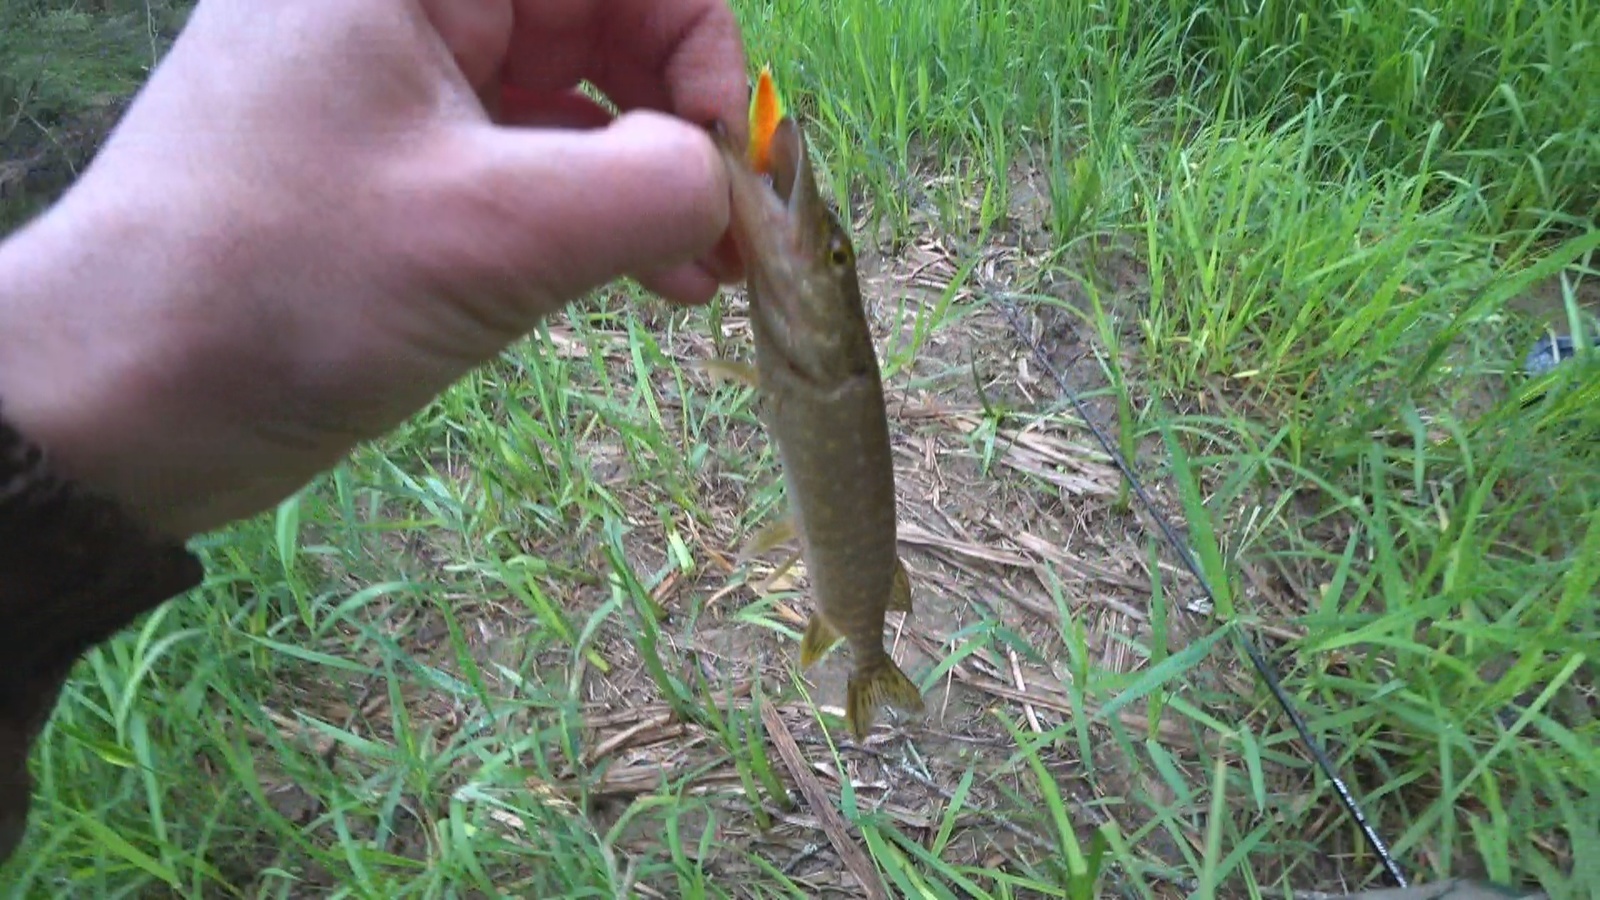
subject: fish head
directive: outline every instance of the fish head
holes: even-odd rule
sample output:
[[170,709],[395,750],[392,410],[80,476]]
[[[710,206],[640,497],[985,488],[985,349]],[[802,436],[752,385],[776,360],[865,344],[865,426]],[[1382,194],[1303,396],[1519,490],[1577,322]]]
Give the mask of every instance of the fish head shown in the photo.
[[732,232],[747,273],[752,318],[769,348],[803,379],[824,387],[861,374],[869,367],[876,370],[860,292],[854,247],[848,232],[821,195],[801,130],[793,117],[782,116],[767,134],[753,133],[751,151],[741,154],[720,130],[716,134],[730,178]]

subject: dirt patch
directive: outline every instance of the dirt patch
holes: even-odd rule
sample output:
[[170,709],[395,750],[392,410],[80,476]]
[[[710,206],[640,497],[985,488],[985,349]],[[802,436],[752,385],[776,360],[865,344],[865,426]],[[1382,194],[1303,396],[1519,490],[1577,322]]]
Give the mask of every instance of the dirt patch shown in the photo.
[[1564,284],[1560,277],[1551,277],[1536,284],[1530,290],[1511,299],[1506,304],[1508,309],[1528,317],[1536,325],[1553,329],[1558,334],[1570,333],[1566,303],[1567,292],[1570,287],[1579,315],[1588,317],[1586,325],[1593,329],[1596,317],[1600,317],[1600,279],[1589,278],[1575,284]]

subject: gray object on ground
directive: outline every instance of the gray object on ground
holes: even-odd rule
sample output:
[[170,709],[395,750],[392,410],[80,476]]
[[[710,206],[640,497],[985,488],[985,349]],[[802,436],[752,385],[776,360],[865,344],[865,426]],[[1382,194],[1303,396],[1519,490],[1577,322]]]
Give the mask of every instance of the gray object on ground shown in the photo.
[[[1571,335],[1563,335],[1552,337],[1547,335],[1534,345],[1525,358],[1524,367],[1527,374],[1532,377],[1544,375],[1561,362],[1571,358],[1576,354],[1576,345]],[[1593,339],[1594,346],[1600,349],[1600,334]]]
[[1544,891],[1516,889],[1502,885],[1464,879],[1450,879],[1444,881],[1404,888],[1392,888],[1378,889],[1345,895],[1324,894],[1312,895],[1327,900],[1549,900]]

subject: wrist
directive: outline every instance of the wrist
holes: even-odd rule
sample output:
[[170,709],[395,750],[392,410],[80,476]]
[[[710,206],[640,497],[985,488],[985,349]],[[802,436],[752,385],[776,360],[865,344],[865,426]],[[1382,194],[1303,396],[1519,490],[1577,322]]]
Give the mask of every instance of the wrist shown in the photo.
[[162,422],[159,398],[181,360],[182,349],[173,338],[183,324],[159,322],[162,306],[144,301],[173,286],[179,265],[176,246],[157,237],[159,212],[142,213],[83,194],[81,183],[55,207],[0,244],[0,408],[19,431],[45,450],[55,473],[121,503],[133,516],[158,531],[182,539],[180,498],[160,464],[170,455],[157,439],[165,423],[177,432],[181,423]]
[[87,649],[103,641],[153,607],[200,583],[203,573],[197,559],[176,542],[155,536],[108,498],[87,491],[54,473],[36,444],[16,430],[0,404],[0,619],[7,624],[0,638],[0,776],[0,864],[14,852],[25,831],[32,787],[27,768],[30,752],[72,666]]

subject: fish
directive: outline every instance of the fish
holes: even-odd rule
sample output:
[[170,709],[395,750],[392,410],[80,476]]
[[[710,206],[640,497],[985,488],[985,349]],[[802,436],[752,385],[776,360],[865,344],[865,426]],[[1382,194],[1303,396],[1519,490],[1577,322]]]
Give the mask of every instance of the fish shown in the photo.
[[755,352],[755,366],[721,359],[706,367],[715,375],[740,381],[756,389],[766,430],[776,443],[790,512],[759,531],[740,555],[747,557],[796,539],[801,549],[783,567],[804,558],[815,606],[800,642],[800,666],[808,668],[844,639],[852,651],[853,667],[847,683],[846,723],[858,740],[864,738],[884,703],[915,714],[924,710],[921,692],[885,649],[883,631],[886,611],[913,612],[911,582],[898,550],[895,479],[881,373],[863,303],[851,236],[821,195],[799,123],[784,111],[768,68],[762,69],[750,108],[750,144],[740,152],[722,125],[711,127],[730,180],[731,232],[744,265]]

